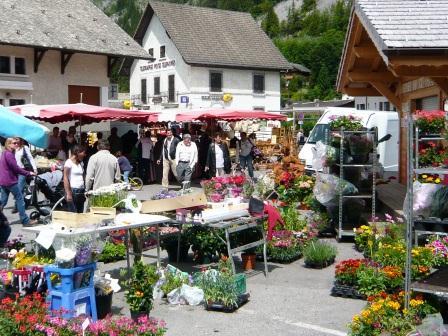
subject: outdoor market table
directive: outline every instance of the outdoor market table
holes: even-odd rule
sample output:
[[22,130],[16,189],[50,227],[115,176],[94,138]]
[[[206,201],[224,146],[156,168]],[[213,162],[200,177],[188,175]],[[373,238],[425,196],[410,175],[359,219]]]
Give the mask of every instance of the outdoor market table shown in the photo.
[[[215,221],[206,221],[202,223],[192,222],[194,223],[184,223],[210,228],[215,235],[223,242],[226,244],[227,249],[230,260],[231,260],[233,272],[236,273],[235,266],[232,256],[236,253],[245,251],[252,248],[263,245],[264,274],[265,273],[266,278],[268,274],[266,245],[266,235],[263,226],[263,222],[268,216],[244,216],[233,219],[218,219]],[[230,239],[230,235],[234,233],[246,230],[251,228],[259,228],[262,235],[262,239],[234,248],[231,247]],[[224,230],[225,234],[225,240],[215,232],[219,230]],[[182,229],[182,223],[179,223]]]
[[39,234],[46,231],[53,231],[56,237],[72,237],[83,234],[102,233],[117,230],[126,230],[126,246],[127,264],[128,272],[130,269],[130,260],[129,255],[132,254],[129,250],[128,237],[129,239],[129,230],[143,227],[154,226],[156,227],[157,246],[157,266],[160,267],[160,245],[159,224],[174,224],[176,223],[169,218],[164,216],[158,215],[123,213],[116,216],[113,222],[106,222],[106,225],[100,226],[92,226],[81,228],[65,228],[61,225],[42,225],[31,227],[27,227],[23,228],[25,231],[32,232]]

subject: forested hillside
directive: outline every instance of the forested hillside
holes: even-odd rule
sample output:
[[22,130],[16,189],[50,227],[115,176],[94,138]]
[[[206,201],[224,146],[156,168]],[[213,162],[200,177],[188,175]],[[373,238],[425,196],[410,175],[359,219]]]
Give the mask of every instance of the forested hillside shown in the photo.
[[[295,100],[331,99],[339,96],[335,91],[335,82],[349,16],[353,0],[304,0],[292,1],[285,20],[279,20],[274,10],[274,6],[282,0],[164,0],[164,1],[231,10],[250,12],[260,23],[262,27],[290,62],[303,64],[312,71],[310,78],[297,77],[291,80],[287,89],[284,82],[282,93],[284,100]],[[139,21],[148,0],[91,0],[108,15],[112,17],[125,31],[132,35]],[[324,1],[327,7],[322,6],[320,1]]]

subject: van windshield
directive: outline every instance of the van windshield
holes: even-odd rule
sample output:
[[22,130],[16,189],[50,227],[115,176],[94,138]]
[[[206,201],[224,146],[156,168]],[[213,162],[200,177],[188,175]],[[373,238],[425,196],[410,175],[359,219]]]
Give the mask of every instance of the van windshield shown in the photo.
[[329,125],[327,124],[316,124],[309,136],[307,143],[314,144],[315,144],[319,141],[325,142],[325,137],[326,139],[328,128],[329,130]]

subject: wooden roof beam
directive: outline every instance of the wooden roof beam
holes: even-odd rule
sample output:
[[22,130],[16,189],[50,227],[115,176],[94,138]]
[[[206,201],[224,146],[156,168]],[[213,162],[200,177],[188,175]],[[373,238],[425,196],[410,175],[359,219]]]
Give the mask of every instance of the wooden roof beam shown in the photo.
[[61,51],[60,54],[61,72],[61,74],[64,74],[65,72],[66,67],[68,64],[70,60],[73,55],[73,53],[71,52],[67,52]]
[[399,78],[397,78],[390,72],[382,71],[384,72],[374,72],[362,70],[356,70],[348,72],[347,77],[353,82],[366,82],[368,83],[372,81],[381,82],[387,82],[389,83],[394,82]]
[[344,87],[343,90],[343,92],[351,96],[379,96],[381,95],[376,89],[371,87],[361,88]]
[[393,72],[399,76],[420,77],[448,77],[448,65],[444,66],[431,66],[425,65],[427,66],[420,66],[416,67],[412,66],[397,66],[393,67]]
[[373,44],[368,46],[355,46],[354,48],[354,52],[357,58],[365,58],[372,59],[377,57],[378,55],[378,53]]
[[448,78],[444,77],[446,78],[436,77],[432,77],[431,80],[435,82],[440,88],[442,90],[444,94],[448,96]]
[[389,59],[390,64],[394,67],[401,66],[415,66],[413,67],[422,66],[448,66],[448,56],[433,55],[429,55],[421,56],[415,55],[413,56],[390,56]]
[[379,82],[373,81],[369,83],[381,94],[381,95],[385,97],[400,111],[401,111],[401,102],[400,98],[396,95],[394,91],[393,92],[389,86],[383,82]]
[[39,66],[47,50],[45,49],[34,48],[34,73],[37,73],[38,71]]

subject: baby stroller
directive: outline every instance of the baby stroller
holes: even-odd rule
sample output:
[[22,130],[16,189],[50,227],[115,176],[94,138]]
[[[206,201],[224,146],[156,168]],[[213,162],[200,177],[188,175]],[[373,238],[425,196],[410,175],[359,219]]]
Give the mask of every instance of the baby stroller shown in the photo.
[[[62,179],[63,179],[63,174],[61,170],[56,170],[53,172],[49,172],[38,175],[34,177],[34,184],[31,184],[25,196],[25,203],[34,207],[36,210],[29,215],[31,219],[41,220],[45,223],[49,220],[52,212],[54,209],[62,210],[66,208],[65,195]],[[44,200],[39,200],[39,191],[43,194],[45,198]]]

